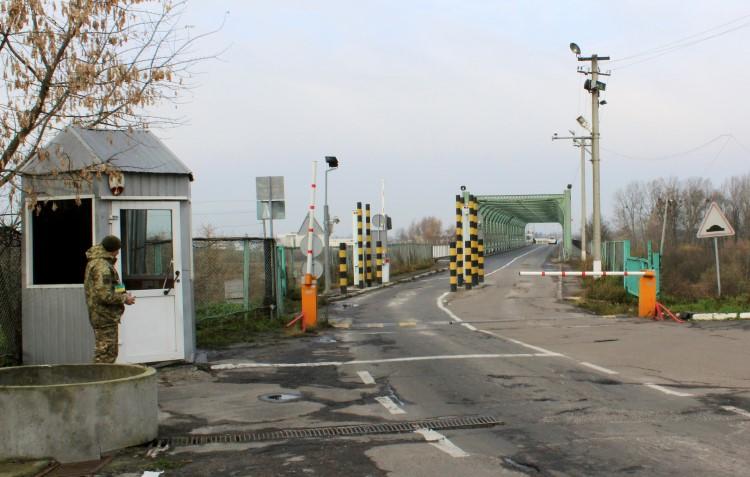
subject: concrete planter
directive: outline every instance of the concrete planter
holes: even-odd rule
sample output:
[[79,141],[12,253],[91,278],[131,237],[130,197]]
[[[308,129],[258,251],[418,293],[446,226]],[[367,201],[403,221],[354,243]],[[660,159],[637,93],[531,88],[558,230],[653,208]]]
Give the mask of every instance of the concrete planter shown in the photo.
[[61,462],[71,462],[99,459],[102,453],[147,442],[156,438],[158,431],[158,409],[156,373],[154,369],[135,365],[89,364],[85,365],[26,366],[0,369],[0,460],[11,458],[53,458]]

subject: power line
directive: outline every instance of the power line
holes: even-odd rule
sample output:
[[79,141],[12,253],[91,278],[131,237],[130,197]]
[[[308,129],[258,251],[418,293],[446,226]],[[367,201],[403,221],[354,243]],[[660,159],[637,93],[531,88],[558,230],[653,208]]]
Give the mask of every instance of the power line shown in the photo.
[[[694,34],[673,41],[635,54],[612,60],[613,63],[616,62],[624,61],[646,55],[650,55],[669,48],[676,46],[683,42],[703,35],[718,29],[738,22],[750,17],[750,14],[746,14],[730,21],[710,28]],[[731,29],[719,34],[702,39],[699,41],[704,41],[735,30],[747,26],[747,23],[738,27]]]
[[700,145],[685,151],[661,156],[651,157],[646,157],[623,154],[607,148],[601,148],[611,154],[628,159],[634,160],[651,161],[659,161],[672,159],[686,155],[697,151],[706,147],[723,138],[729,138],[734,137],[730,134],[721,134],[706,142]]

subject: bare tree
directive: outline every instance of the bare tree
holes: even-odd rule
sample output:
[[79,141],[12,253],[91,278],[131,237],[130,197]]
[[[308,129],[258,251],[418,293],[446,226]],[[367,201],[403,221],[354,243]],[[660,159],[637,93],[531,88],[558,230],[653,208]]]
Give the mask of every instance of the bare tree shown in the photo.
[[[24,168],[36,155],[40,160],[53,161],[61,173],[66,172],[65,159],[41,148],[53,134],[71,124],[91,128],[138,128],[173,123],[177,120],[145,114],[147,108],[163,101],[175,101],[191,76],[190,67],[200,60],[192,50],[195,42],[207,34],[191,36],[188,29],[179,27],[179,19],[184,3],[170,0],[3,0],[0,4],[0,54],[2,73],[0,95],[0,189],[4,189],[11,202]],[[93,174],[101,171],[76,171],[85,180]]]

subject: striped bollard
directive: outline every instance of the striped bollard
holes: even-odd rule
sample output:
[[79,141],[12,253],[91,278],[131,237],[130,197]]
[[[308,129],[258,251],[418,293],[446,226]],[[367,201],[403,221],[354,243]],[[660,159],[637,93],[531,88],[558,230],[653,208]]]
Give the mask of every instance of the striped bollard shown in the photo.
[[365,289],[365,279],[364,256],[365,252],[364,248],[363,233],[363,218],[362,203],[357,201],[357,249],[358,251],[356,259],[358,263],[358,285],[360,289]]
[[462,200],[461,195],[455,195],[456,205],[455,204],[456,223],[456,252],[457,286],[463,286],[464,282],[464,271],[463,248],[462,236],[463,230],[463,223]]
[[478,272],[479,268],[478,251],[478,227],[477,206],[476,197],[470,194],[469,203],[470,231],[471,251],[472,273],[472,282],[475,286],[479,283]]
[[372,266],[372,246],[371,223],[371,211],[370,204],[365,204],[365,254],[366,283],[368,287],[372,286],[373,273]]
[[484,240],[480,238],[478,241],[478,249],[479,271],[478,275],[479,279],[479,283],[484,283],[485,272],[484,263]]
[[473,275],[471,255],[471,241],[467,240],[464,244],[464,250],[466,251],[465,260],[466,267],[465,268],[466,272],[465,281],[465,287],[468,291],[472,289],[473,279]]
[[452,241],[450,244],[450,261],[449,270],[450,278],[449,276],[450,284],[450,292],[456,292],[458,287],[457,278],[457,257],[456,242]]
[[339,244],[339,283],[342,296],[347,294],[348,277],[347,262],[347,244],[343,242]]
[[383,263],[382,246],[382,242],[377,240],[376,245],[376,284],[383,284],[382,273]]

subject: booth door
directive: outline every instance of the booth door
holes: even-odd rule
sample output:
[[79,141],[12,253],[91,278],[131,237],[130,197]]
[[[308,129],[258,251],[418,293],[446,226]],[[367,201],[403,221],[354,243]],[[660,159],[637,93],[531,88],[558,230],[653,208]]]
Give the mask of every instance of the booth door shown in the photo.
[[120,325],[118,363],[140,363],[180,359],[184,359],[184,342],[182,304],[180,223],[178,202],[113,202],[112,233],[121,239],[122,246],[117,263],[118,271],[127,291],[136,297],[135,305],[127,306]]

